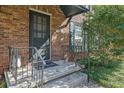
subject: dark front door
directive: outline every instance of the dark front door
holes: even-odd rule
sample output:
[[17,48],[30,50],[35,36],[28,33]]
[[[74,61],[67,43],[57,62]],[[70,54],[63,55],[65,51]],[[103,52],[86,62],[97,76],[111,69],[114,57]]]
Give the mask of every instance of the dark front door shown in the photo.
[[45,56],[44,54],[46,60],[49,59],[50,59],[50,16],[43,14],[31,11],[30,12],[30,21],[29,26],[30,24],[29,39],[29,46],[32,47],[36,47],[38,49],[44,48],[46,49],[45,54]]

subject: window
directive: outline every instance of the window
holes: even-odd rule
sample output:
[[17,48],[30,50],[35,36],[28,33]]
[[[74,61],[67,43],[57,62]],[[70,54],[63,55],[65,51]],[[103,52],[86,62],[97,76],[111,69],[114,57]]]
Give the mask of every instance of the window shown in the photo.
[[70,47],[71,51],[78,52],[87,51],[87,33],[83,31],[82,26],[83,25],[76,22],[70,22]]

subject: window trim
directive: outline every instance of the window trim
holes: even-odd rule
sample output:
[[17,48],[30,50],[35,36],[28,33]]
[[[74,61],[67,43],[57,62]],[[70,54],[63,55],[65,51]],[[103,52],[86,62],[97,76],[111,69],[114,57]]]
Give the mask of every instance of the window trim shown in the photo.
[[[72,32],[71,28],[71,23],[73,23],[75,27],[76,26],[80,26],[82,30],[83,23],[76,22],[74,21],[70,21],[69,26],[69,47],[70,51],[77,52],[87,52],[86,46],[87,40],[84,40],[85,37],[85,39],[89,37],[85,35],[89,35],[87,34],[89,33],[86,34],[84,30],[84,33],[82,34],[83,42],[82,40],[82,45],[81,46],[77,46],[77,48],[80,47],[82,48],[79,50],[74,51],[76,50],[72,48],[72,40],[71,39],[72,37],[71,32],[72,34],[71,30]],[[75,30],[73,26],[74,31],[73,32],[74,34],[75,32]]]

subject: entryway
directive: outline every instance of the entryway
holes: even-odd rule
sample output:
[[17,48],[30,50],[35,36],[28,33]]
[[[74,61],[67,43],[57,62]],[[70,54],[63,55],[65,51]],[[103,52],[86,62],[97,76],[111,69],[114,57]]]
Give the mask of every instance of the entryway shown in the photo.
[[44,51],[43,55],[45,59],[45,60],[49,60],[50,58],[50,16],[45,14],[32,11],[30,11],[29,14],[30,18],[29,21],[30,19],[29,24],[29,47],[36,47],[38,49],[44,49],[45,47],[45,53]]

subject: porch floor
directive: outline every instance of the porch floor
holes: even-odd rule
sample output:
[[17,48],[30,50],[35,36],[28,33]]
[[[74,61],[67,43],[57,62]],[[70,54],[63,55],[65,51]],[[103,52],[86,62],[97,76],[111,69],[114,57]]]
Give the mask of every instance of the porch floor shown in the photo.
[[[59,85],[63,85],[59,87],[64,87],[64,83],[65,85],[65,86],[69,87],[74,80],[73,81],[72,77],[78,77],[76,78],[78,79],[74,78],[79,81],[76,82],[80,83],[78,82],[82,82],[84,81],[85,83],[87,79],[87,75],[81,72],[82,73],[78,72],[81,70],[80,67],[76,66],[75,65],[73,62],[67,62],[63,60],[59,60],[61,61],[55,61],[53,62],[57,64],[57,66],[51,67],[44,69],[44,70],[43,74],[44,72],[43,80],[44,86],[42,87],[55,87]],[[11,72],[10,71],[6,72],[5,71],[5,75],[7,86],[8,87],[16,87],[21,88],[32,87],[36,87],[38,83],[41,79],[37,73],[41,72],[41,70],[38,70],[34,68],[32,69],[35,69],[35,80],[31,79],[31,68],[28,72],[26,70],[26,66],[23,71],[23,77],[21,76],[22,72],[21,73],[21,69],[22,68],[18,69],[18,73],[17,78],[18,82],[19,83],[15,84],[15,80]],[[62,79],[62,77],[67,77],[66,79]],[[51,82],[54,81],[56,82],[52,83],[52,86],[50,82]],[[28,79],[26,76],[27,76],[27,72],[28,73],[29,77],[28,75]],[[61,80],[57,81],[57,79],[58,79],[61,78]],[[79,76],[79,77],[76,76],[80,75]],[[72,81],[71,80],[68,79],[72,79]],[[69,75],[70,73],[70,77]],[[81,79],[82,81],[80,81]],[[74,84],[76,84],[75,82]],[[72,85],[71,87],[73,87]],[[75,73],[76,72],[78,73]]]

